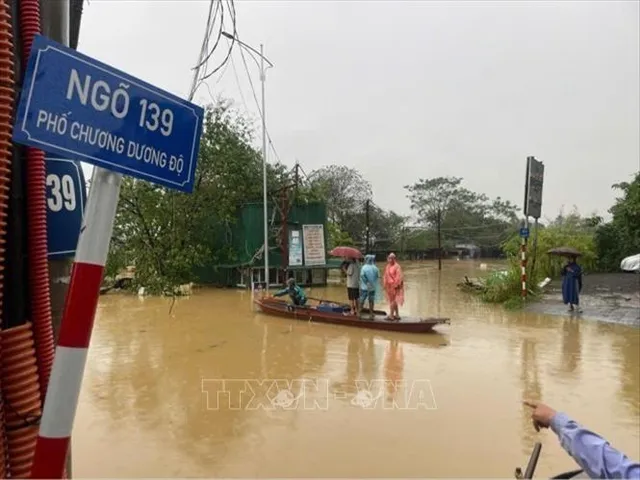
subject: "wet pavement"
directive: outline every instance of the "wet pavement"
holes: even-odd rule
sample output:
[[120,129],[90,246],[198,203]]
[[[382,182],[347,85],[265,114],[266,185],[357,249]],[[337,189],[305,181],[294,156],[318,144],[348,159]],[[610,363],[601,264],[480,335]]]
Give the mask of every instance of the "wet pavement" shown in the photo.
[[528,312],[568,317],[578,317],[584,320],[591,320],[640,327],[640,296],[618,295],[582,295],[580,299],[582,314],[569,312],[567,306],[562,303],[562,294],[556,293],[554,294],[545,294],[541,300],[525,307]]
[[[108,295],[101,298],[73,436],[74,476],[98,478],[189,477],[512,477],[515,466],[524,468],[535,441],[544,443],[536,476],[544,477],[575,468],[551,432],[535,433],[521,401],[535,397],[565,411],[598,432],[629,455],[640,459],[640,330],[624,325],[586,321],[582,318],[527,312],[509,312],[483,303],[455,288],[462,275],[479,276],[478,263],[446,262],[441,273],[430,263],[405,265],[407,301],[400,314],[451,317],[451,324],[430,335],[397,334],[269,317],[253,311],[249,292],[217,289],[198,291],[191,297],[177,300],[170,313],[171,299]],[[347,294],[343,286],[307,290],[310,296],[342,300]]]
[[582,319],[640,327],[640,275],[625,273],[605,273],[599,274],[585,275],[580,299],[582,314],[570,313],[567,306],[562,303],[561,282],[557,279],[548,287],[548,291],[539,301],[531,303],[526,310],[531,312],[562,316],[578,316]]

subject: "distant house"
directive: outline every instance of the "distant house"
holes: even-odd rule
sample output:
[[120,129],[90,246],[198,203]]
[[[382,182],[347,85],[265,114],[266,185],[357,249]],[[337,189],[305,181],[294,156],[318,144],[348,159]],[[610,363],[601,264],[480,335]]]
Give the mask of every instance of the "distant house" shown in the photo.
[[458,258],[463,259],[474,259],[480,257],[481,251],[479,247],[473,244],[466,244],[460,243],[462,244],[456,244],[454,247],[457,252]]

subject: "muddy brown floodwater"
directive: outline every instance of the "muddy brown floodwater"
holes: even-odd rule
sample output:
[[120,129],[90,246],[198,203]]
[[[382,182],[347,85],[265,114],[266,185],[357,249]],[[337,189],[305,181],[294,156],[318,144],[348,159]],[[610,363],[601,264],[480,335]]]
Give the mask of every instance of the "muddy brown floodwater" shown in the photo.
[[[440,333],[426,336],[387,333],[268,317],[252,311],[249,292],[230,290],[199,290],[191,297],[178,300],[169,314],[170,300],[106,294],[101,300],[73,435],[75,477],[489,477],[512,477],[515,466],[524,467],[535,441],[544,443],[536,476],[543,477],[575,468],[550,431],[535,433],[520,401],[536,397],[564,411],[601,434],[631,457],[640,458],[639,329],[565,317],[506,312],[481,303],[454,287],[463,275],[478,276],[478,262],[446,262],[440,275],[432,263],[405,265],[407,302],[401,314],[450,316],[452,325],[439,327]],[[344,287],[312,288],[310,296],[344,299]],[[287,408],[287,386],[294,401]],[[223,378],[229,394],[220,393]],[[281,400],[280,406],[270,407],[272,399]],[[291,380],[290,386],[276,380]]]

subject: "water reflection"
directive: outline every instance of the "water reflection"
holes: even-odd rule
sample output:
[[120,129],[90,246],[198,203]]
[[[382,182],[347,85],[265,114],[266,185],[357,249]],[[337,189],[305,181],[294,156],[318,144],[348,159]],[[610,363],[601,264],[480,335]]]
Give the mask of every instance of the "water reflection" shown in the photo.
[[[204,329],[201,325],[194,330],[187,325],[177,323],[167,315],[163,301],[146,299],[154,324],[152,328],[143,328],[122,305],[128,303],[133,306],[135,299],[126,299],[102,309],[101,316],[112,315],[120,319],[116,328],[102,330],[99,357],[109,357],[115,361],[111,368],[100,368],[100,363],[90,364],[90,368],[103,370],[103,375],[95,376],[91,391],[94,402],[104,406],[116,426],[125,419],[156,433],[158,442],[168,441],[205,469],[223,461],[235,445],[228,440],[251,436],[256,440],[252,417],[263,413],[245,410],[242,396],[231,395],[227,403],[223,401],[207,410],[206,396],[202,394],[202,382],[221,380],[285,379],[292,380],[316,373],[323,365],[326,353],[326,342],[301,342],[290,335],[291,331],[283,325],[262,324],[257,328],[246,321],[245,331],[238,332],[234,327],[218,328],[218,335],[202,335]],[[178,318],[185,314],[198,322],[201,317],[209,317],[204,308],[197,314],[192,307],[200,309],[197,301],[174,307]],[[269,384],[254,384],[255,395],[266,395]],[[290,425],[292,416],[271,417],[271,422]]]
[[[397,340],[391,340],[387,346],[385,351],[384,372],[384,377],[386,382],[387,392],[386,400],[390,403],[394,402],[398,393],[398,387],[401,383],[403,379],[404,361],[403,346],[399,345]],[[408,392],[402,392],[405,394]]]
[[627,335],[616,337],[612,344],[613,350],[619,354],[621,360],[618,367],[619,373],[619,394],[622,401],[628,410],[629,414],[636,418],[640,417],[640,388],[637,381],[640,377],[640,333],[630,329]]
[[580,328],[581,322],[579,318],[571,317],[562,321],[562,365],[561,374],[566,377],[575,377],[579,364],[582,353],[581,337]]
[[[365,347],[362,336],[358,335],[353,332],[351,332],[348,337],[348,344],[346,364],[346,369],[347,371],[345,384],[347,389],[356,385],[356,380],[361,380],[363,367],[370,371],[371,367],[365,367],[364,364],[366,361],[363,355]],[[371,380],[369,377],[369,379],[365,378],[365,380]]]
[[[537,356],[537,345],[535,340],[531,338],[523,338],[521,346],[521,359],[520,363],[521,371],[522,393],[522,401],[529,400],[542,400],[542,387],[539,374]],[[530,452],[535,441],[535,430],[532,426],[530,408],[522,405],[522,426],[523,438],[522,447],[525,454]]]
[[[504,477],[525,460],[537,438],[553,443],[553,436],[535,433],[520,402],[526,398],[542,399],[573,414],[612,439],[631,456],[639,457],[639,330],[569,318],[508,312],[482,303],[454,288],[463,275],[477,276],[473,262],[445,262],[441,273],[434,262],[405,266],[407,298],[402,314],[448,316],[453,323],[434,335],[397,334],[268,317],[252,311],[247,293],[232,291],[203,291],[177,302],[169,315],[170,300],[110,296],[102,297],[74,436],[74,474],[80,477],[368,477]],[[260,379],[292,380],[293,396],[301,394],[299,379],[327,380],[331,388],[312,392],[312,399],[330,398],[327,410],[246,409],[240,396],[226,397],[212,409],[203,391],[203,380]],[[353,393],[356,380],[412,383],[428,378],[437,401],[437,410],[399,410],[388,407],[402,403],[402,390],[383,389],[385,410],[363,410],[340,393]],[[557,445],[545,449],[540,476],[571,468],[566,456]],[[344,300],[344,288],[314,289],[313,296]],[[255,385],[255,394],[267,399],[267,384]]]

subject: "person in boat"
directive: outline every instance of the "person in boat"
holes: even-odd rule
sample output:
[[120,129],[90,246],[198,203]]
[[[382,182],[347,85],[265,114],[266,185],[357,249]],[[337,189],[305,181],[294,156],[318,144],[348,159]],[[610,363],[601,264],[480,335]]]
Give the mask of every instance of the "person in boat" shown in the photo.
[[402,306],[404,302],[404,292],[403,273],[394,253],[390,253],[387,259],[387,265],[384,272],[383,281],[383,285],[390,308],[390,313],[386,320],[400,320],[399,311],[399,306]]
[[624,454],[611,446],[607,440],[580,425],[563,413],[559,412],[542,403],[534,401],[525,401],[524,404],[532,409],[532,419],[536,432],[543,428],[549,428],[557,435],[562,447],[576,462],[590,478],[603,479],[615,478],[620,479],[640,479],[640,463],[630,459]]
[[379,294],[379,287],[380,273],[378,268],[375,264],[375,255],[365,255],[364,264],[361,269],[360,274],[360,310],[364,309],[364,304],[367,299],[371,318],[373,319],[374,315],[374,306]]
[[303,289],[297,285],[294,278],[289,278],[287,281],[287,287],[279,291],[274,294],[275,297],[279,297],[287,295],[289,296],[293,304],[297,306],[303,306],[307,303],[307,298],[305,293]]
[[358,315],[359,311],[359,304],[358,300],[360,296],[360,266],[355,258],[347,259],[346,258],[344,270],[347,278],[347,295],[350,303],[352,315]]
[[577,258],[574,256],[569,259],[566,265],[563,266],[561,273],[563,279],[562,282],[562,289],[563,301],[565,305],[569,305],[569,311],[573,312],[575,308],[579,314],[582,311],[579,306],[579,297],[582,287],[582,268],[577,263]]

